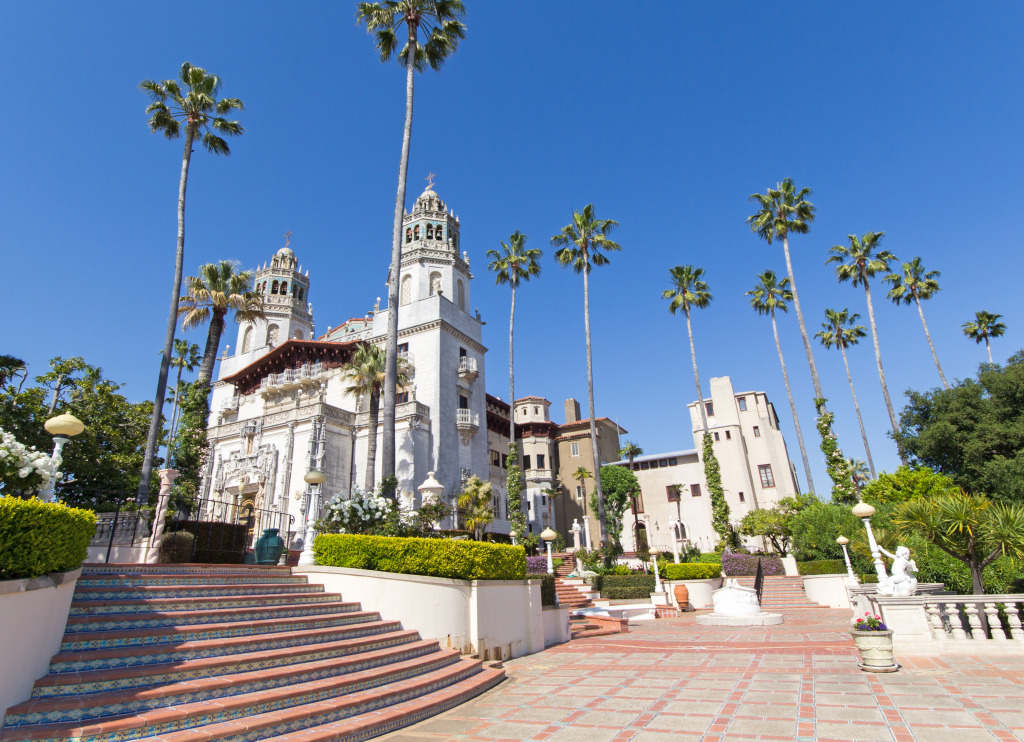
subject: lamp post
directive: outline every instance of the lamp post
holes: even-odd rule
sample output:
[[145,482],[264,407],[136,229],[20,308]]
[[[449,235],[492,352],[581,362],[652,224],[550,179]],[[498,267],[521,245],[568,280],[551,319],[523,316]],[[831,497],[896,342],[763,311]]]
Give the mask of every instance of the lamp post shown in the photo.
[[859,584],[857,577],[852,568],[851,561],[848,553],[847,546],[849,539],[844,536],[840,536],[836,540],[843,550],[844,558],[847,569],[847,585],[853,587]]
[[655,592],[662,592],[663,589],[659,571],[657,558],[659,553],[657,548],[651,548],[650,553],[654,568],[656,581],[655,586]]
[[547,573],[553,575],[554,575],[554,570],[551,547],[552,543],[557,537],[557,533],[549,527],[544,529],[540,535],[540,538],[546,543],[547,561]]
[[444,492],[444,487],[436,480],[434,471],[429,471],[427,478],[417,489],[421,495],[421,503],[425,504],[429,502],[439,502]]
[[678,536],[681,523],[678,519],[674,518],[669,520],[668,525],[670,531],[672,548],[673,552],[674,563],[680,564],[679,543]]
[[[315,564],[315,556],[313,550],[313,542],[315,538],[315,521],[318,508],[318,492],[311,490],[307,507],[306,530],[303,549],[298,561],[298,566],[307,566]],[[303,477],[305,482],[312,487],[320,485],[326,480],[326,475],[321,471],[312,468]]]
[[517,540],[518,532],[514,529],[510,531],[509,535],[513,546],[517,545]]
[[862,519],[865,525],[871,554],[873,559],[876,572],[879,580],[879,584],[884,584],[888,578],[870,523],[870,518],[875,512],[875,508],[867,503],[861,502],[852,508],[853,514]]
[[84,423],[72,415],[65,413],[49,419],[44,424],[44,429],[54,437],[54,448],[51,458],[53,462],[52,476],[46,490],[40,494],[40,500],[47,502],[52,500],[57,480],[61,454],[64,446],[70,438],[79,434],[84,430]]

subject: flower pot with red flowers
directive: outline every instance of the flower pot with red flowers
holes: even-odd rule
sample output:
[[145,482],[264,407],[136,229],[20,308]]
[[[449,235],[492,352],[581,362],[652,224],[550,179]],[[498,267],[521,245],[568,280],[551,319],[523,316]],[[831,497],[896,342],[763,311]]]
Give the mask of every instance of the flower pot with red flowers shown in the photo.
[[897,671],[899,666],[894,660],[892,639],[893,631],[887,627],[880,616],[866,612],[863,617],[856,619],[850,631],[861,657],[859,666],[863,671],[880,673]]

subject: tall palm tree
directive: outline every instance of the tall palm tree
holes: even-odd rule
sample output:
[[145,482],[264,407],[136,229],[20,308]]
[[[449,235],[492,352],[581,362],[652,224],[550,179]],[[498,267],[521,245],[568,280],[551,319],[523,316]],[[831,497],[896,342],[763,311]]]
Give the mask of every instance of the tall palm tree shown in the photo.
[[848,235],[849,245],[834,245],[830,250],[831,254],[826,263],[837,263],[836,272],[839,282],[849,281],[855,287],[860,285],[864,287],[875,357],[884,399],[894,435],[899,428],[891,401],[883,368],[872,299],[870,289],[870,278],[879,273],[889,271],[889,263],[896,260],[895,256],[887,250],[878,250],[878,246],[884,236],[884,232],[868,232],[859,238],[855,235]]
[[525,249],[525,244],[527,237],[517,230],[509,237],[509,244],[501,242],[502,251],[488,250],[487,257],[491,259],[488,268],[496,274],[496,284],[509,284],[512,291],[509,332],[509,372],[510,394],[510,442],[515,442],[514,401],[513,337],[516,291],[520,283],[540,274],[541,270],[538,260],[542,257],[542,251],[538,248]]
[[26,364],[23,360],[12,355],[2,354],[0,357],[0,387],[2,387],[7,383],[8,379],[12,380],[17,374],[25,372]]
[[780,282],[773,270],[765,270],[758,278],[758,282],[752,290],[747,292],[752,308],[760,314],[770,316],[776,345],[788,398],[794,422],[808,489],[811,493],[815,489],[798,415],[779,338],[775,313],[777,311],[788,312],[788,304],[793,298],[789,278],[783,278]]
[[541,489],[541,493],[547,497],[549,523],[549,527],[554,528],[555,522],[553,514],[553,508],[554,500],[562,493],[558,486]]
[[882,279],[892,285],[887,296],[897,304],[903,303],[909,305],[912,301],[916,304],[929,347],[940,378],[945,389],[950,388],[939,362],[925,319],[921,302],[930,298],[940,290],[937,279],[941,275],[939,271],[925,271],[920,257],[916,257],[911,261],[902,263],[902,274],[892,273]]
[[[770,244],[776,239],[782,239],[789,285],[817,400],[825,399],[818,375],[811,345],[804,320],[795,282],[788,241],[789,234],[807,234],[815,217],[815,206],[805,199],[812,191],[806,187],[797,191],[792,179],[786,178],[774,189],[768,188],[765,194],[755,193],[748,198],[758,205],[758,211],[745,220],[752,230]],[[819,409],[819,414],[825,410],[823,404]]]
[[662,292],[662,298],[670,301],[669,310],[673,315],[681,307],[684,311],[686,319],[694,378],[698,397],[698,402],[704,433],[708,433],[707,417],[703,399],[696,358],[692,331],[691,308],[702,309],[707,307],[713,298],[703,277],[704,269],[688,265],[678,265],[669,270],[672,287]]
[[237,271],[238,263],[231,261],[222,260],[215,264],[211,263],[200,266],[197,276],[186,277],[186,295],[179,301],[179,313],[182,317],[182,329],[187,330],[209,322],[207,338],[196,384],[201,385],[210,383],[227,314],[233,310],[236,323],[249,322],[265,318],[261,295],[252,290],[254,275],[252,271]]
[[[375,466],[381,390],[385,383],[385,351],[381,347],[364,343],[357,348],[348,364],[344,367],[343,378],[350,385],[344,390],[349,394],[368,397],[368,422],[367,459],[364,488],[367,492],[373,491],[375,484]],[[399,376],[399,386],[408,384],[408,363],[400,357],[398,366]]]
[[150,115],[149,126],[154,133],[161,133],[171,140],[178,138],[184,127],[185,143],[179,187],[177,213],[178,223],[175,268],[167,330],[138,492],[140,502],[148,496],[153,465],[162,419],[162,411],[174,341],[183,272],[186,188],[193,146],[197,138],[204,149],[214,154],[230,155],[230,149],[222,135],[235,136],[243,134],[244,129],[239,122],[226,119],[227,114],[245,107],[238,98],[217,98],[221,84],[220,78],[186,62],[180,68],[178,80],[145,80],[138,86],[148,94],[152,102],[145,111]]
[[619,244],[610,239],[609,234],[619,225],[615,220],[595,218],[593,204],[589,204],[581,211],[573,211],[571,223],[562,228],[561,232],[551,238],[551,244],[559,248],[555,253],[556,260],[562,267],[571,266],[576,273],[582,273],[584,286],[584,302],[590,434],[595,472],[593,476],[598,503],[601,540],[602,544],[607,541],[608,535],[603,491],[601,487],[600,472],[601,462],[598,447],[593,383],[589,291],[589,275],[593,267],[608,264],[610,259],[601,251],[616,251],[621,249]]
[[844,310],[825,309],[826,321],[821,325],[822,330],[815,335],[825,348],[837,348],[841,351],[864,445],[868,465],[872,478],[876,477],[876,473],[861,412],[855,391],[847,358],[846,349],[857,344],[861,338],[866,336],[865,327],[855,324],[861,315]]
[[[643,455],[644,451],[639,445],[632,441],[627,440],[623,446],[617,451],[617,455],[621,458],[626,458],[629,462],[630,471],[633,471],[634,461],[635,457]],[[634,516],[634,540],[638,529],[638,511],[636,505],[636,500],[634,496],[631,503]]]
[[846,462],[850,475],[851,479],[855,486],[857,491],[858,500],[861,500],[861,494],[863,485],[876,475],[872,473],[869,478],[869,466],[862,460],[847,457]]
[[[424,70],[428,64],[435,71],[440,70],[445,60],[456,51],[459,42],[465,38],[465,26],[460,19],[466,14],[461,0],[385,0],[381,2],[361,2],[357,4],[356,20],[372,34],[382,62],[387,62],[394,58],[406,69],[406,110],[394,215],[392,249],[388,283],[388,319],[384,392],[382,474],[386,478],[394,475],[396,462],[395,427],[395,413],[398,376],[398,299],[400,275],[402,221],[405,211],[405,196],[412,125],[414,90],[414,72]],[[406,45],[396,54],[399,42],[399,32],[404,24],[406,35]],[[419,42],[422,33],[425,42]]]
[[581,493],[585,509],[586,497],[585,480],[592,477],[591,471],[580,465],[573,473],[571,476],[580,483]]
[[989,364],[993,363],[990,345],[990,338],[1000,337],[1005,333],[1006,324],[998,321],[1002,316],[982,310],[975,313],[975,321],[962,324],[963,334],[978,343],[985,342]]
[[181,378],[183,371],[190,373],[198,367],[201,362],[198,345],[183,339],[174,339],[174,350],[175,354],[171,361],[171,365],[177,368],[177,373],[171,419],[169,440],[173,440],[177,422],[177,415],[180,405]]

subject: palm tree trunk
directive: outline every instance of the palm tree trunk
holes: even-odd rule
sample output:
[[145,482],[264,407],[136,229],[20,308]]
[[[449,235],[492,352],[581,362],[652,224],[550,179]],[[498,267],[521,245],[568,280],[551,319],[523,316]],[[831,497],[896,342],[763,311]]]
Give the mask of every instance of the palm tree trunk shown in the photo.
[[178,315],[178,310],[183,272],[186,188],[195,130],[194,125],[189,124],[186,128],[184,152],[179,187],[178,210],[178,229],[175,268],[170,309],[165,344],[161,360],[158,381],[137,496],[139,503],[144,502],[148,498],[157,444],[162,423],[162,412]]
[[417,26],[413,23],[408,23],[409,35],[407,58],[406,111],[393,226],[393,240],[388,292],[388,324],[386,342],[385,379],[383,393],[383,422],[382,477],[387,478],[394,475],[396,464],[396,414],[399,290],[401,275],[401,238],[405,199],[413,113],[414,83],[415,66],[413,62],[417,45]]
[[708,434],[708,425],[706,413],[698,372],[698,366],[696,360],[694,343],[693,338],[690,311],[687,305],[685,311],[693,370],[697,393],[699,407],[704,433]]
[[[596,427],[596,419],[593,383],[590,319],[588,270],[583,270],[585,309],[585,326],[587,365],[588,394],[590,418],[590,433],[594,466],[595,492],[597,496],[601,538],[602,544],[606,542],[608,537],[605,506],[600,477],[600,458]],[[584,499],[584,509],[586,504]]]
[[509,370],[510,392],[510,443],[515,443],[514,400],[514,376],[513,353],[513,334],[516,294],[515,287],[513,284],[512,289],[512,295],[509,332]]
[[774,311],[771,311],[771,318],[774,337],[782,369],[785,386],[794,422],[809,492],[814,492],[812,475],[796,408],[780,343]]
[[[812,379],[815,394],[817,399],[824,399],[824,396],[817,371],[809,338],[806,328],[795,282],[788,243],[788,235],[783,240],[784,254],[788,275],[799,327]],[[826,410],[823,404],[818,410],[820,415]]]
[[175,396],[173,401],[169,435],[173,441],[181,392],[181,378],[183,367],[179,366],[177,371],[175,391]]
[[213,309],[211,316],[204,353],[196,383],[197,386],[206,385],[210,383],[224,326],[224,315]]
[[895,435],[899,428],[890,397],[884,373],[877,334],[876,324],[871,296],[870,289],[867,279],[864,276],[864,283],[870,326],[871,326],[873,344],[879,376],[886,408],[891,422],[893,434]]
[[852,396],[865,450],[867,461],[872,479],[877,477],[864,424],[852,380],[852,376],[849,367],[845,347],[840,343],[839,347],[841,351]]
[[944,388],[948,390],[949,386],[938,359],[925,319],[921,302],[919,297],[915,296],[915,299],[926,337],[936,366]]
[[985,341],[989,364],[991,365],[993,364],[993,360],[991,352],[990,344],[988,336],[986,336]]
[[375,463],[377,444],[377,434],[379,418],[380,398],[380,391],[371,391],[369,402],[368,428],[366,473],[364,481],[364,488],[366,492],[373,492],[375,483]]

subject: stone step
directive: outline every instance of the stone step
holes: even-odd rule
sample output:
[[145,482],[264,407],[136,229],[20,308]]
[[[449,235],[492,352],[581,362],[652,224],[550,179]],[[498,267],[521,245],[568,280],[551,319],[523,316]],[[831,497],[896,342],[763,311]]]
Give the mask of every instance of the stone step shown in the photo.
[[185,574],[201,576],[230,574],[241,575],[250,575],[260,573],[290,575],[290,568],[274,565],[203,564],[185,563],[146,564],[126,563],[84,563],[83,568],[83,576],[98,575],[158,575]]
[[211,609],[162,611],[143,613],[97,614],[76,615],[69,618],[65,630],[65,641],[69,635],[77,637],[96,633],[147,628],[179,627],[286,619],[361,611],[360,603],[339,601],[339,595],[334,595],[334,601],[308,604],[260,605],[248,607],[222,607]]
[[362,653],[375,652],[420,641],[418,632],[414,630],[401,630],[322,643],[269,649],[248,653],[213,656],[199,659],[174,661],[156,666],[152,664],[125,666],[114,668],[49,674],[37,681],[32,692],[32,698],[50,698],[64,696],[103,693],[118,690],[149,687],[163,684],[182,683],[223,675],[227,675],[348,657]]
[[216,595],[184,598],[162,597],[115,600],[74,600],[71,605],[69,616],[108,614],[111,615],[160,611],[193,610],[210,610],[218,608],[237,608],[279,605],[288,605],[335,602],[340,599],[338,594],[319,592],[294,592],[292,593],[271,593],[249,596],[236,595],[232,596]]
[[130,600],[136,600],[152,598],[199,598],[211,596],[244,596],[292,593],[299,594],[322,593],[324,589],[322,584],[310,584],[304,581],[298,582],[289,582],[259,583],[248,585],[218,584],[190,584],[152,585],[147,584],[127,585],[77,586],[74,595],[74,602]]
[[251,573],[228,573],[209,575],[177,574],[160,574],[156,573],[123,575],[101,574],[80,577],[75,588],[100,587],[200,585],[227,585],[288,584],[304,583],[308,580],[302,575],[297,576],[284,573],[267,573],[259,571]]

